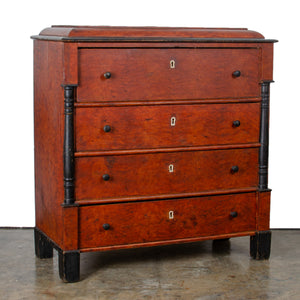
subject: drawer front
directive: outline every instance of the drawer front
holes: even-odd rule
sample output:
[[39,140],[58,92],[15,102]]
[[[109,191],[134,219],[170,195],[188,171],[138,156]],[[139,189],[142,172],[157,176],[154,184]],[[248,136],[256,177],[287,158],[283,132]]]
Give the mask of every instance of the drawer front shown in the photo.
[[[151,106],[116,107],[86,108],[78,108],[76,111],[76,151],[135,149],[211,145],[227,144],[250,143],[259,143],[260,103],[241,103],[239,104],[229,104],[175,105],[169,106],[165,105]],[[240,122],[237,124],[233,122]]]
[[[77,91],[77,101],[82,102],[138,100],[148,100],[220,98],[256,97],[260,95],[259,78],[259,51],[255,49],[228,49],[224,48],[204,49],[79,49],[79,85]],[[239,77],[232,76],[234,71],[240,71]]]
[[256,200],[255,193],[239,194],[194,198],[175,200],[168,200],[115,204],[80,207],[79,216],[79,238],[80,248],[88,248],[126,244],[141,243],[216,235],[221,234],[235,233],[255,230],[256,222]]
[[243,149],[204,151],[195,151],[164,153],[109,156],[76,158],[75,167],[75,192],[77,200],[107,199],[111,198],[114,199],[134,196],[165,195],[183,193],[187,193],[235,188],[256,187],[258,183],[258,148]]

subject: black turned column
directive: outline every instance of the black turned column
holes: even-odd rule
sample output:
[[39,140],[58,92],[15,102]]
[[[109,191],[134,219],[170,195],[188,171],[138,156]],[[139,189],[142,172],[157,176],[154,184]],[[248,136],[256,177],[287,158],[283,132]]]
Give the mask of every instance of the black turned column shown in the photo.
[[37,257],[42,259],[45,258],[52,258],[53,256],[53,249],[52,244],[46,236],[40,231],[36,228],[34,228],[34,237],[35,249],[35,253]]
[[[259,192],[263,193],[264,192],[269,191],[268,186],[268,167],[269,145],[269,114],[270,92],[270,83],[274,81],[263,81],[261,84],[261,111],[260,134],[260,143],[261,145],[259,151]],[[271,245],[271,231],[258,231],[255,235],[250,237],[250,254],[252,258],[257,259],[267,259],[270,257]]]
[[78,251],[58,251],[59,261],[59,274],[61,279],[65,282],[76,282],[80,280],[80,252]]
[[268,159],[269,149],[268,151],[269,145],[269,109],[270,83],[273,81],[263,81],[261,84],[261,111],[260,134],[260,144],[261,144],[259,152],[259,189],[264,190],[268,189]]
[[74,102],[75,86],[65,85],[64,88],[64,111],[65,117],[64,140],[64,191],[65,195],[64,200],[64,205],[71,205],[75,202],[74,193]]

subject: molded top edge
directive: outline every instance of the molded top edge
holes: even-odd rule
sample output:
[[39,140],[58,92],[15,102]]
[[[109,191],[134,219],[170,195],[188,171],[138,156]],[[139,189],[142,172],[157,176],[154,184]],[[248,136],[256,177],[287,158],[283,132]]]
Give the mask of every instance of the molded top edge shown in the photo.
[[264,36],[257,32],[249,30],[245,28],[217,28],[173,27],[128,27],[106,26],[54,26],[42,30],[38,36],[33,36],[34,39],[44,39],[48,36],[51,41],[52,37],[56,40],[63,40],[74,41],[79,39],[98,40],[104,37],[104,40],[118,38],[128,39],[129,40],[139,38],[145,39],[164,38],[172,39],[173,38],[179,39],[177,38],[212,39],[244,39],[264,40]]

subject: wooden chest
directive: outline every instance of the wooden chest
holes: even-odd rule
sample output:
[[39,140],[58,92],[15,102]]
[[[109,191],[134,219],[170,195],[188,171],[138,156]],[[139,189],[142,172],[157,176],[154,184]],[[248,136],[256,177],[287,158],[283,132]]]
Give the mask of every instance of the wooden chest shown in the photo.
[[36,255],[41,258],[52,257],[54,247],[58,250],[60,275],[65,282],[79,281],[80,252],[84,252],[183,243],[212,239],[226,239],[239,236],[250,235],[250,255],[256,259],[268,258],[270,253],[270,232],[269,227],[270,193],[267,182],[268,169],[269,86],[272,81],[273,40],[267,40],[260,34],[246,29],[97,27],[52,26],[34,37],[34,85],[36,214],[35,245]]

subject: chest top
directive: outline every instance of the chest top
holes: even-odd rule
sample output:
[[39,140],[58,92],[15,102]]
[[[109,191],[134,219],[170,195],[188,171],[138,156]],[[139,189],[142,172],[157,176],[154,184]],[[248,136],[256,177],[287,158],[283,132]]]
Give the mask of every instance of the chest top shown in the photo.
[[276,42],[276,40],[266,39],[260,33],[243,28],[207,28],[163,27],[127,27],[105,26],[52,26],[41,31],[39,35],[32,36],[33,39],[54,40],[59,40],[68,42],[89,41],[95,42],[98,41],[121,41],[128,42],[132,41],[159,42],[176,42],[180,41],[185,42],[251,42],[265,42],[269,43]]

